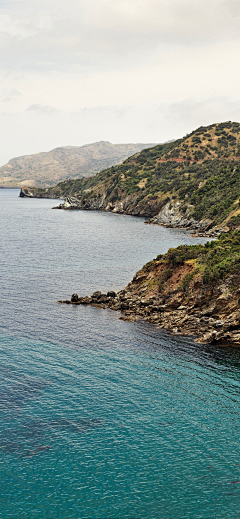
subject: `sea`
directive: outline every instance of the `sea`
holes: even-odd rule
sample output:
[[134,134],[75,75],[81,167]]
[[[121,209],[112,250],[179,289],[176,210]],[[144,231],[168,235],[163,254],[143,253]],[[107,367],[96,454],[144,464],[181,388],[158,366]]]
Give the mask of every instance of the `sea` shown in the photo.
[[145,224],[143,218],[101,212],[52,210],[60,201],[19,198],[19,190],[0,189],[1,260],[0,273],[0,519],[232,519],[240,517],[240,425],[239,421],[240,397],[240,349],[197,344],[192,337],[175,336],[143,321],[127,322],[119,319],[121,313],[87,306],[61,305],[56,301],[70,298],[72,293],[89,296],[95,290],[105,291],[122,289],[143,265],[157,255],[181,244],[205,243],[203,238],[194,238],[183,230]]

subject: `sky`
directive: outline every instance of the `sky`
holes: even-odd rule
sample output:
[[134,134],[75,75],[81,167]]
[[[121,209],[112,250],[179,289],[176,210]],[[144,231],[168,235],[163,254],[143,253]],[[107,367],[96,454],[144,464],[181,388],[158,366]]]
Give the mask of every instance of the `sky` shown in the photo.
[[240,73],[239,66],[240,44],[240,0],[10,0],[0,0],[0,137],[1,141],[0,165],[17,156],[45,151],[64,145],[81,145],[102,140],[118,143],[130,142],[157,143],[181,137],[200,126],[228,120],[240,122]]

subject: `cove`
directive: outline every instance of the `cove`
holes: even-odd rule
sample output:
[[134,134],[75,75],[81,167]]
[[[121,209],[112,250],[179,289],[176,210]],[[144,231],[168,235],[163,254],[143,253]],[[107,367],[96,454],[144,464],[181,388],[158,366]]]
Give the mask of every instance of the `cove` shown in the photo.
[[22,518],[130,518],[234,518],[239,516],[240,495],[239,416],[240,360],[238,351],[195,344],[191,338],[174,337],[148,323],[119,321],[119,313],[95,308],[57,305],[56,301],[63,296],[69,297],[74,291],[89,293],[97,288],[101,291],[122,289],[142,265],[158,254],[182,243],[199,243],[205,240],[196,240],[183,231],[152,226],[145,226],[142,219],[105,213],[52,211],[52,200],[17,199],[17,191],[1,190],[1,244],[4,260],[1,264],[0,392],[1,518]]

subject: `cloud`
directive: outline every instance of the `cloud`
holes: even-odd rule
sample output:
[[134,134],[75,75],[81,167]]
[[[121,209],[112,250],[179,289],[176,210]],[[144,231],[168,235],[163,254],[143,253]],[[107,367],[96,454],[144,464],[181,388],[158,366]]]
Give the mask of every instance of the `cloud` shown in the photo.
[[240,6],[238,0],[202,0],[198,2],[191,0],[87,0],[61,0],[55,1],[21,0],[0,9],[0,54],[5,62],[10,61],[16,68],[42,70],[85,69],[90,70],[103,67],[113,69],[117,66],[132,66],[133,62],[148,61],[150,51],[154,53],[158,49],[168,45],[196,46],[209,45],[222,41],[239,40]]
[[8,102],[8,103],[12,101],[12,99],[16,98],[16,96],[21,96],[21,94],[17,89],[13,88],[14,89],[3,87],[0,90],[0,102],[4,103]]
[[41,113],[49,115],[50,114],[55,114],[59,112],[59,110],[52,106],[37,104],[31,104],[24,110],[27,112],[41,112]]
[[239,23],[240,9],[236,1],[216,0],[196,2],[189,0],[122,0],[118,1],[106,0],[98,1],[94,0],[85,1],[83,10],[85,22],[90,27],[99,28],[109,31],[119,32],[132,35],[140,34],[144,37],[145,35],[150,36],[153,34],[161,42],[164,37],[169,41],[186,43],[190,36],[192,45],[193,40],[200,42],[207,40],[215,40],[226,36],[231,38],[239,33]]
[[10,158],[15,155],[35,152],[65,144],[79,145],[100,140],[119,142],[135,141],[160,142],[183,135],[197,126],[221,120],[239,119],[240,79],[238,68],[240,48],[240,4],[239,0],[151,0],[43,0],[7,0],[0,7],[0,98],[4,123],[1,135],[2,152]]
[[167,110],[162,107],[157,111],[163,115],[165,119],[171,120],[173,124],[181,124],[183,123],[193,130],[196,126],[212,124],[214,122],[229,121],[227,120],[240,121],[240,100],[232,100],[225,97],[220,97],[214,98],[212,97],[207,99],[201,100],[188,99],[178,103],[174,103],[168,106]]
[[123,117],[127,115],[132,108],[131,106],[117,106],[119,107],[113,106],[96,106],[92,107],[85,107],[78,112],[84,115],[93,115],[100,116],[100,117],[108,115],[112,115],[116,117]]

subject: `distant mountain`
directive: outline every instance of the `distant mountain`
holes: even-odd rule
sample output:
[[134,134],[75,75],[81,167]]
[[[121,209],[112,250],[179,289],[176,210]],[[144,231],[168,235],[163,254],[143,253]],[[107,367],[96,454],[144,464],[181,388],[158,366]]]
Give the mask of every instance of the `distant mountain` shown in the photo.
[[156,144],[143,144],[139,143],[135,144],[112,144],[106,140],[82,146],[68,146],[56,148],[48,152],[44,152],[31,155],[27,155],[11,159],[8,163],[0,168],[0,187],[19,187],[23,186],[50,187],[61,181],[69,179],[76,179],[93,176],[100,171],[107,168],[120,163],[130,156],[146,148],[154,146]]

